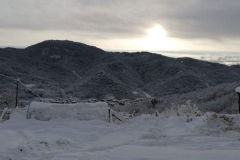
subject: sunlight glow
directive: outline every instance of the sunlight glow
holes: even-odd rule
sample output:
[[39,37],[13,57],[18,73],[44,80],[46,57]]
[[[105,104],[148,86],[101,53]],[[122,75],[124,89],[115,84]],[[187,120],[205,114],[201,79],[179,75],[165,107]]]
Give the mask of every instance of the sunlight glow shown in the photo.
[[167,33],[162,26],[158,25],[155,26],[147,30],[147,32],[148,36],[144,39],[143,44],[145,49],[150,50],[171,50],[177,47],[177,42],[174,40],[168,37],[167,38]]

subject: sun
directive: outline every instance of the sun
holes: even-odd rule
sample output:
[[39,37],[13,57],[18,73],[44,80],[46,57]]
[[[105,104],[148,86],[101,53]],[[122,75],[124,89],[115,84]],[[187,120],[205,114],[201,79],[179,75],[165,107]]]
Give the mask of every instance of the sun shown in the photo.
[[[168,35],[165,29],[160,25],[153,25],[152,27],[146,28],[144,32],[141,32],[144,34],[140,34],[138,38],[124,38],[104,40],[100,46],[104,46],[102,48],[106,47],[107,46],[109,50],[113,50],[130,51],[147,51],[151,52],[158,51],[171,51],[178,50],[179,47],[183,47],[181,41],[178,40],[180,39],[168,37]],[[99,40],[98,43],[98,47],[100,43],[100,41]],[[109,44],[110,46],[111,44],[110,49],[109,48]]]
[[159,25],[155,25],[155,26],[151,28],[146,30],[147,35],[145,39],[144,37],[143,44],[145,49],[150,50],[167,50],[171,50],[177,46],[177,42],[174,40],[168,37],[167,38],[167,33],[162,26]]

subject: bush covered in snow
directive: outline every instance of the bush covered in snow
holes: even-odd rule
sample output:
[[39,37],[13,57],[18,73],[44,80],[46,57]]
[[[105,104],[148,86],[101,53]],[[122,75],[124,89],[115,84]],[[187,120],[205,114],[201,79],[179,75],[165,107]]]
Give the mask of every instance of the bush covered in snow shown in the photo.
[[162,100],[163,100],[161,104],[157,106],[158,110],[162,110],[164,108],[170,108],[172,103],[179,104],[184,104],[187,100],[191,100],[193,102],[192,103],[196,104],[201,111],[206,112],[228,113],[230,114],[234,113],[238,113],[238,96],[235,91],[235,87],[240,86],[240,83],[226,83],[224,84],[218,85],[213,87],[205,88],[207,89],[196,90],[196,91],[185,94],[180,94],[163,97]]
[[[120,101],[124,104],[118,104],[114,105],[113,110],[120,112],[127,112],[131,114],[134,113],[137,115],[142,114],[151,114],[157,111],[160,113],[163,112],[167,112],[168,115],[171,112],[177,113],[180,107],[182,110],[186,105],[188,109],[190,105],[194,111],[194,105],[196,105],[198,109],[202,112],[209,112],[224,113],[233,114],[238,113],[238,96],[235,91],[236,87],[240,86],[240,83],[234,82],[236,83],[227,83],[204,89],[196,90],[196,91],[184,94],[171,95],[163,97],[156,99],[157,104],[149,98],[142,98],[134,100]],[[191,100],[191,105],[189,104],[188,100]]]
[[145,114],[154,113],[156,112],[156,108],[157,106],[160,102],[160,100],[152,98],[139,98],[141,99],[129,100],[123,101],[119,103],[115,103],[114,107],[112,107],[115,111],[120,112],[126,112],[130,114],[133,114],[133,112],[136,116],[141,114]]
[[187,104],[181,104],[181,105],[179,104],[177,105],[173,103],[172,105],[173,106],[169,108],[165,108],[165,109],[162,113],[162,114],[168,116],[166,117],[175,116],[201,116],[202,114],[198,109],[196,105],[197,104],[191,104],[191,101],[189,100],[185,103]]
[[9,90],[7,91],[6,91],[0,94],[0,110],[3,110],[5,107],[10,108],[14,108],[15,106],[15,96],[16,96],[14,91],[13,90]]
[[201,133],[208,135],[223,135],[227,133],[225,132],[229,132],[231,133],[229,136],[236,134],[238,138],[239,137],[240,129],[240,119],[239,114],[231,114],[233,115],[227,114],[218,114],[214,112],[209,112],[205,114],[206,117],[202,124],[197,127],[198,131]]

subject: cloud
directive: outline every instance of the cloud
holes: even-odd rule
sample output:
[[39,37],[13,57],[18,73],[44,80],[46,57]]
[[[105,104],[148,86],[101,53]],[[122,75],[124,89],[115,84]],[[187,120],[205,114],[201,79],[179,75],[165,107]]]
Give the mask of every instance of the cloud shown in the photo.
[[75,30],[83,32],[93,33],[100,37],[105,38],[113,37],[117,38],[124,37],[140,37],[146,33],[146,29],[150,28],[155,24],[159,24],[163,26],[167,32],[169,36],[186,39],[206,39],[221,40],[227,38],[240,38],[240,2],[237,0],[233,0],[230,2],[227,0],[183,0],[179,1],[173,0],[143,0],[139,1],[131,0],[126,1],[108,0],[73,0],[69,1],[61,0],[43,0],[39,1],[35,0],[26,0],[22,1],[16,0],[0,0],[0,29],[44,30]]
[[70,1],[56,0],[48,1],[50,0],[35,1],[37,0],[27,0],[23,1],[23,3],[17,0],[2,0],[0,3],[0,21],[1,19],[0,28],[3,29],[10,29],[14,30],[18,29],[27,30],[63,30],[67,31],[71,30],[86,33],[94,33],[93,36],[96,35],[100,37],[107,37],[111,36],[116,37],[130,37],[140,35],[148,26],[141,23],[141,18],[131,12],[131,6],[123,6],[127,4],[120,3],[119,1],[112,2],[107,0],[105,1],[87,1],[83,0],[79,1],[75,0]]
[[116,0],[43,0],[26,0],[22,1],[18,0],[0,0],[0,35],[1,33],[0,45],[4,46],[8,45],[25,46],[48,39],[68,39],[94,45],[106,49],[142,50],[142,46],[138,42],[139,39],[143,39],[147,37],[147,30],[157,25],[161,26],[166,30],[167,36],[178,41],[178,46],[177,50],[206,50],[237,51],[240,49],[239,45],[240,35],[240,1],[236,0],[231,0],[231,2],[227,0],[183,0],[179,1],[173,0],[143,0],[139,1],[133,0],[122,1]]
[[240,14],[240,2],[235,0],[230,2],[225,0],[203,0],[199,1],[194,1],[191,6],[183,7],[179,13],[173,15],[171,18],[175,19],[175,21],[171,20],[172,21],[166,21],[166,25],[165,25],[167,29],[171,30],[170,34],[175,37],[188,38],[198,38],[217,39],[221,40],[227,38],[239,38],[240,34],[239,28],[240,26],[240,19],[238,15]]
[[212,61],[210,62],[220,63],[228,65],[237,65],[235,64],[239,65],[240,63],[240,56],[231,56],[215,57],[210,57],[212,56],[204,57],[204,56],[200,58],[201,60]]

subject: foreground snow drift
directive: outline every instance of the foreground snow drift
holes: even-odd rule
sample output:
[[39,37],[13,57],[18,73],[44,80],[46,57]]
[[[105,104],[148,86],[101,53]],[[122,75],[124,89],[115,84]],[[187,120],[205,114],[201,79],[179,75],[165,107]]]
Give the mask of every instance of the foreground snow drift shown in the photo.
[[[40,121],[33,118],[27,120],[25,114],[14,112],[10,120],[0,124],[0,157],[1,160],[77,160],[112,160],[123,160],[172,159],[195,159],[199,160],[206,159],[215,159],[219,160],[234,159],[239,159],[240,155],[240,132],[239,128],[240,124],[240,115],[220,115],[212,113],[208,113],[200,117],[178,117],[174,116],[167,118],[163,115],[156,117],[149,115],[143,115],[130,120],[122,125],[118,125],[110,123],[95,115],[93,119],[89,120],[84,120],[74,117],[65,117],[59,116],[52,118],[47,121]],[[73,109],[71,115],[75,115],[76,110]],[[90,104],[94,107],[99,108],[99,105]],[[54,109],[52,109],[50,114],[54,113]],[[79,108],[82,104],[76,104]],[[36,112],[38,110],[35,103]],[[86,111],[87,113],[87,106],[85,106]],[[56,107],[59,105],[53,105]]]

